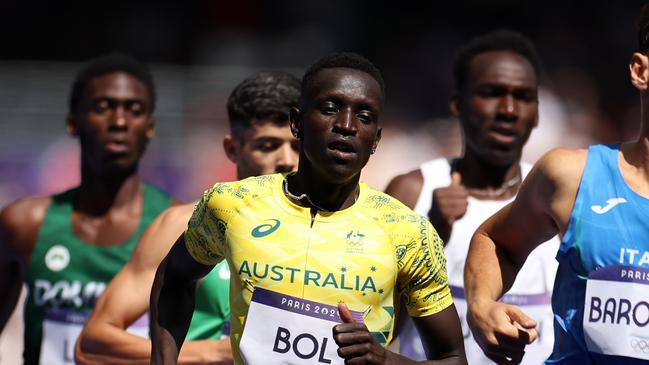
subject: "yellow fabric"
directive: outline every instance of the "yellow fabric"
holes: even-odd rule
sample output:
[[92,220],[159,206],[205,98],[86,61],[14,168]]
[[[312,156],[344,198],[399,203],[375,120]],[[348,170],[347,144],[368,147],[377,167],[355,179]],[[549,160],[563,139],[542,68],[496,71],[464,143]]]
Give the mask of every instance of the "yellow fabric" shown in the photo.
[[353,310],[363,312],[365,323],[376,339],[386,346],[392,338],[394,314],[401,294],[410,316],[426,316],[439,312],[452,304],[441,240],[427,219],[413,212],[397,200],[362,183],[357,203],[346,209],[336,212],[318,212],[312,224],[310,211],[289,201],[282,191],[283,174],[276,174],[250,178],[236,182],[217,184],[206,192],[196,208],[184,237],[188,251],[200,264],[213,265],[226,258],[231,267],[231,338],[236,362],[241,362],[238,347],[253,289],[258,287],[335,306],[339,302],[344,302]]

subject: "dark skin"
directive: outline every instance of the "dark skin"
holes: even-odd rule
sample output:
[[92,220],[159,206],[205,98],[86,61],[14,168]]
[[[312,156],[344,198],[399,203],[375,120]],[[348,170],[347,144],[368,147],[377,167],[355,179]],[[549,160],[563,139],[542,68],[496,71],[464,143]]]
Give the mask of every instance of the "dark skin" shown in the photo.
[[[338,210],[348,208],[355,202],[359,189],[359,176],[380,138],[378,119],[383,107],[383,93],[378,83],[369,75],[359,70],[343,68],[332,68],[319,71],[304,91],[300,108],[295,108],[291,113],[291,127],[301,141],[300,160],[296,174],[288,179],[288,188],[294,194],[307,193],[314,205],[301,201],[293,201],[297,204],[317,211],[316,205],[328,210]],[[174,364],[189,324],[188,314],[193,308],[193,288],[197,280],[212,268],[198,263],[188,253],[181,236],[157,271],[151,298],[151,317],[153,340],[153,364]],[[339,347],[338,353],[349,364],[407,364],[415,362],[384,349],[370,334],[365,325],[354,323],[345,306],[341,305],[338,310],[345,323],[333,327],[334,338]],[[459,321],[455,308],[452,306],[436,314],[414,319],[426,336],[428,345],[435,343],[437,361],[425,362],[433,364],[466,364]]]
[[[433,190],[433,201],[428,217],[444,242],[448,242],[452,232],[453,223],[466,213],[468,196],[486,200],[506,200],[514,196],[520,187],[520,162],[522,150],[538,120],[537,79],[532,66],[523,56],[509,51],[490,51],[476,55],[469,64],[466,85],[462,85],[450,100],[449,107],[452,115],[460,120],[464,131],[465,149],[464,156],[454,160],[451,167],[451,185]],[[395,177],[389,184],[385,191],[413,209],[424,183],[420,169]],[[516,182],[502,190],[510,182]]]
[[[143,186],[137,174],[137,166],[148,142],[153,136],[154,122],[151,115],[151,99],[145,84],[131,75],[121,72],[113,72],[93,78],[87,85],[78,108],[70,113],[67,122],[67,130],[71,135],[79,138],[81,146],[81,180],[71,219],[72,229],[78,239],[91,245],[106,246],[119,245],[130,238],[138,226],[143,207]],[[4,208],[0,214],[0,297],[9,299],[1,301],[0,312],[0,331],[4,327],[16,304],[29,262],[37,239],[38,231],[51,201],[51,197],[33,197],[19,200]]]

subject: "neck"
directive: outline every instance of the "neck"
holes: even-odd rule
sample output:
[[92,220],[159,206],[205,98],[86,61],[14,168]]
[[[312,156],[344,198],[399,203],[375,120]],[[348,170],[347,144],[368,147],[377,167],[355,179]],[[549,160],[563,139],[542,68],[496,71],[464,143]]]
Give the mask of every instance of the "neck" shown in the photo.
[[79,186],[78,193],[75,203],[75,210],[94,216],[100,216],[106,214],[109,210],[122,208],[130,206],[142,192],[142,184],[137,173],[137,169],[123,173],[108,176],[95,173],[91,168],[82,165],[81,174],[81,182]]
[[471,195],[479,199],[506,199],[510,198],[516,194],[522,181],[522,175],[520,167],[520,157],[514,160],[511,164],[503,165],[493,165],[481,159],[467,150],[465,156],[452,162],[452,171],[458,171],[462,179],[462,183]]
[[334,212],[348,208],[354,204],[360,191],[359,182],[359,175],[355,176],[347,181],[342,183],[334,182],[327,182],[327,179],[314,173],[313,169],[301,168],[296,172],[288,175],[286,183],[287,195],[293,202],[301,206],[313,208],[318,210]]

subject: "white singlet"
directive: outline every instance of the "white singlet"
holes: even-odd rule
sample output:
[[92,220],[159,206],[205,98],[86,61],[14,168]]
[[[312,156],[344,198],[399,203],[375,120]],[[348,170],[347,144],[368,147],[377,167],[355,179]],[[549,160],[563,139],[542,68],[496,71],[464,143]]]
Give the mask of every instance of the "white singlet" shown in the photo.
[[[555,275],[558,264],[555,258],[559,245],[559,240],[557,236],[536,248],[529,256],[519,273],[511,290],[500,301],[519,306],[525,313],[537,321],[538,340],[525,348],[526,353],[521,364],[540,364],[550,355],[553,345],[553,315],[551,307],[551,294]],[[466,321],[467,307],[463,287],[463,272],[471,237],[480,224],[507,204],[513,200],[479,200],[469,195],[466,215],[454,223],[450,239],[444,250],[447,260],[447,267],[449,282],[456,308],[460,317],[468,364],[494,364],[484,354],[473,338]],[[427,216],[432,204],[432,193],[434,189],[449,186],[451,182],[451,174],[449,161],[442,158],[423,163],[420,168],[423,176],[423,186],[414,209],[417,213]],[[401,354],[415,360],[426,360],[422,343],[412,320],[407,316],[405,322],[400,328],[399,337],[399,350]],[[521,172],[524,178],[531,169],[531,164],[521,163]]]

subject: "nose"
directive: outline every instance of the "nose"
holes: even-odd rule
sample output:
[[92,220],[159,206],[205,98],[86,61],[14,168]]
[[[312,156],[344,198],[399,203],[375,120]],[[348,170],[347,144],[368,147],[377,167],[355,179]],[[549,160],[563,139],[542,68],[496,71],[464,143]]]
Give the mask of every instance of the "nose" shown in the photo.
[[123,128],[127,126],[126,109],[122,106],[120,105],[115,108],[111,116],[110,121],[111,127],[118,128]]
[[290,143],[284,143],[278,152],[278,157],[275,168],[276,172],[289,172],[294,171],[297,167],[298,159],[298,155],[296,151],[292,147]]
[[501,97],[499,101],[497,113],[499,118],[504,120],[513,121],[517,120],[518,116],[518,110],[515,98],[510,94],[506,94]]
[[357,129],[356,120],[353,112],[351,109],[347,108],[338,113],[335,120],[333,127],[333,131],[341,134],[346,136],[350,135],[352,136],[357,133]]

